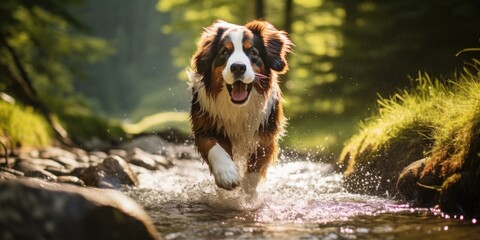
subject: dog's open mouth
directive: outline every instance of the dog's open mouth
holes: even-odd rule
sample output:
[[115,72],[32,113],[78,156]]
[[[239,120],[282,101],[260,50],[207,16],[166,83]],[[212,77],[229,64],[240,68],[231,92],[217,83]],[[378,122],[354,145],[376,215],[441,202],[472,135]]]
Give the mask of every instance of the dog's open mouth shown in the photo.
[[236,104],[242,104],[246,102],[247,101],[252,88],[252,84],[246,84],[240,81],[237,81],[232,84],[226,84],[227,88],[228,91],[231,97],[231,101]]

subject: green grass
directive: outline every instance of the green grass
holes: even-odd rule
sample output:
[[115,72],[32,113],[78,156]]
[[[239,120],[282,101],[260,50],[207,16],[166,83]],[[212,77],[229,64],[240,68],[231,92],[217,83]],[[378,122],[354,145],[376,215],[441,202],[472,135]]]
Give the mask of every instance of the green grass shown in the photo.
[[[411,89],[405,90],[389,98],[379,98],[378,103],[379,107],[377,115],[359,124],[360,128],[357,134],[351,137],[342,151],[339,161],[340,165],[345,167],[344,171],[346,188],[352,191],[373,194],[382,194],[397,191],[396,185],[399,175],[405,167],[416,160],[424,159],[424,164],[418,170],[414,178],[414,184],[409,191],[418,193],[416,201],[430,195],[430,201],[440,205],[441,209],[450,212],[459,212],[469,214],[480,214],[480,208],[477,203],[480,199],[478,188],[480,182],[480,61],[474,59],[471,64],[466,64],[463,70],[446,78],[432,78],[427,74],[418,74]],[[434,188],[437,194],[434,198],[432,193],[424,194]]]
[[35,112],[32,108],[23,106],[18,104],[14,105],[0,100],[0,138],[4,144],[14,147],[39,147],[51,144],[53,139],[53,132],[46,120],[39,114]]
[[[480,123],[480,74],[478,70],[479,61],[474,61],[474,70],[465,68],[462,73],[453,75],[450,80],[433,79],[426,74],[420,74],[415,80],[413,88],[394,95],[390,98],[382,98],[378,99],[379,108],[378,115],[361,123],[359,133],[350,139],[341,154],[340,159],[345,160],[351,159],[355,162],[367,161],[369,156],[357,157],[368,152],[373,154],[379,150],[387,148],[394,141],[404,138],[415,137],[433,141],[433,145],[428,155],[444,158],[447,151],[450,155],[460,154],[457,158],[450,159],[450,171],[455,171],[461,165],[461,153],[465,151],[472,137],[478,137],[472,135],[472,128]],[[412,129],[417,134],[409,135],[404,135]]]

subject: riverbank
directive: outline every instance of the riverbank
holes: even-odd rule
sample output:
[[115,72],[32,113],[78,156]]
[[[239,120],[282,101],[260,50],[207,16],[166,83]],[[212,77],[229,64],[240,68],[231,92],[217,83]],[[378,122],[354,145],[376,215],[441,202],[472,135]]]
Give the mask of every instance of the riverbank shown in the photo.
[[[126,186],[135,186],[139,184],[138,175],[154,171],[166,171],[173,166],[176,160],[199,158],[192,146],[168,142],[155,135],[144,135],[125,142],[113,148],[101,151],[97,150],[88,151],[77,148],[55,147],[51,146],[39,148],[17,148],[7,156],[2,156],[0,163],[0,211],[3,217],[0,218],[0,235],[12,239],[23,237],[36,240],[40,236],[59,239],[72,238],[72,232],[63,230],[67,228],[77,234],[75,239],[121,239],[117,236],[130,236],[136,239],[158,239],[160,235],[156,231],[147,213],[132,200],[117,190]],[[25,231],[25,226],[29,226],[30,231]],[[91,223],[98,222],[99,226]]]
[[378,115],[360,124],[361,130],[351,138],[343,150],[339,162],[343,166],[346,188],[353,192],[393,197],[406,200],[420,206],[428,207],[438,205],[444,212],[458,215],[479,216],[480,210],[480,144],[480,61],[474,61],[471,68],[466,68],[462,72],[452,75],[450,79],[432,79],[426,74],[420,74],[415,80],[413,88],[399,93],[388,99],[379,99]]

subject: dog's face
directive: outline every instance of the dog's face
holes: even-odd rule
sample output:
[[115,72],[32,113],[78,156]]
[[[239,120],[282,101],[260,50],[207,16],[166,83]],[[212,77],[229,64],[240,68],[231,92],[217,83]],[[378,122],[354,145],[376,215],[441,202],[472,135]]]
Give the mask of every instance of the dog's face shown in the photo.
[[216,97],[221,91],[226,89],[230,97],[230,100],[234,105],[241,106],[248,102],[250,96],[253,89],[260,94],[264,94],[271,88],[272,80],[271,76],[273,72],[280,73],[285,73],[288,67],[285,57],[290,50],[292,45],[285,32],[276,30],[270,23],[262,21],[253,21],[248,23],[244,26],[235,25],[222,21],[217,21],[211,26],[205,29],[198,45],[198,49],[192,59],[192,69],[198,74],[203,75],[202,80],[207,91],[211,96]]

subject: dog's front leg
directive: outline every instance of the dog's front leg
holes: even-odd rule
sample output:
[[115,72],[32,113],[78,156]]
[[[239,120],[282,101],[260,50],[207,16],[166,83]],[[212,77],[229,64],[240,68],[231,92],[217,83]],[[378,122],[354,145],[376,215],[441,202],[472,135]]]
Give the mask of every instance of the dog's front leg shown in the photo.
[[199,151],[204,159],[209,164],[210,170],[213,174],[217,185],[218,186],[227,190],[231,190],[235,188],[239,185],[240,181],[240,176],[236,166],[232,160],[231,146],[228,142],[221,139],[217,139],[212,137],[196,136],[195,138],[195,142]]
[[237,168],[232,160],[231,156],[217,143],[209,150],[208,155],[208,161],[210,165],[213,174],[215,178],[215,181],[218,186],[227,190],[231,190],[238,186],[240,181],[240,177]]

